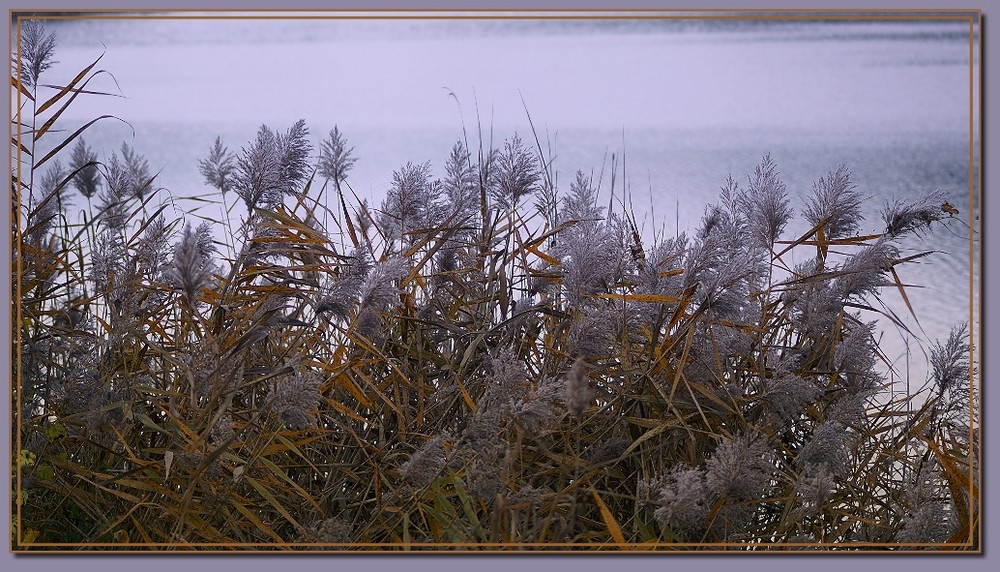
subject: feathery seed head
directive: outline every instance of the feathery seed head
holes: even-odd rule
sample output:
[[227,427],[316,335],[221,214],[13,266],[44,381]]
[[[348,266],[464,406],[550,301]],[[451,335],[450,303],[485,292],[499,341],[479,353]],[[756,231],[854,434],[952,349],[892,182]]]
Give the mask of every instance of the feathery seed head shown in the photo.
[[500,492],[502,485],[501,476],[505,462],[506,444],[496,436],[497,428],[493,427],[494,433],[487,439],[481,439],[468,445],[471,450],[471,461],[467,466],[467,475],[470,491],[477,496],[484,499],[492,499]]
[[277,143],[280,160],[280,171],[283,195],[293,194],[309,175],[310,169],[308,162],[309,153],[313,150],[308,138],[309,132],[304,119],[299,119],[285,133],[277,135]]
[[129,216],[128,201],[132,198],[130,194],[132,183],[127,166],[118,159],[117,153],[113,152],[110,160],[106,163],[104,173],[105,186],[100,195],[101,224],[107,228],[116,231],[123,230]]
[[802,513],[811,517],[818,514],[836,489],[836,482],[835,477],[826,464],[813,465],[808,463],[796,482],[796,495]]
[[186,226],[182,239],[175,245],[173,260],[164,272],[164,277],[167,282],[182,292],[189,304],[193,305],[200,290],[209,287],[216,268],[211,255],[214,248],[211,242],[210,230],[207,223],[203,223],[193,232],[190,225]]
[[299,430],[312,428],[316,424],[312,414],[316,409],[321,399],[319,391],[322,384],[322,379],[320,375],[311,371],[304,375],[297,372],[289,376],[284,376],[278,379],[272,387],[271,392],[270,408],[288,428]]
[[256,139],[249,147],[243,148],[242,154],[237,160],[236,173],[233,184],[234,190],[244,201],[248,209],[252,211],[261,201],[266,196],[272,198],[280,195],[280,179],[281,171],[277,140],[275,133],[265,125],[261,125],[258,131]]
[[211,442],[218,444],[223,444],[235,437],[236,433],[232,416],[228,413],[220,418],[212,428],[209,435]]
[[876,327],[876,322],[866,324],[854,323],[841,342],[835,347],[833,363],[845,385],[853,392],[866,392],[875,390],[883,380],[882,376],[876,369],[878,348],[873,333]]
[[943,344],[939,341],[935,342],[931,349],[930,361],[932,368],[932,377],[939,396],[950,390],[961,389],[967,392],[969,379],[969,364],[968,360],[969,348],[968,325],[964,323],[951,330],[947,339]]
[[839,474],[846,470],[849,461],[848,444],[848,434],[845,426],[835,421],[828,420],[821,423],[814,429],[812,437],[800,451],[795,461],[801,466],[812,465],[824,465],[835,474]]
[[232,178],[235,167],[234,162],[234,157],[222,143],[221,136],[217,136],[207,158],[199,161],[199,170],[208,185],[214,187],[224,194],[228,192],[232,187],[233,182]]
[[613,437],[596,443],[587,451],[586,458],[593,465],[595,465],[618,459],[627,449],[633,442],[631,439],[623,437],[615,438]]
[[127,185],[125,191],[125,195],[131,198],[136,198],[141,199],[147,195],[150,189],[153,179],[149,173],[149,169],[148,160],[137,152],[124,141],[121,147],[122,158],[127,178]]
[[91,264],[89,270],[89,278],[93,280],[98,290],[107,294],[114,289],[120,287],[126,273],[125,262],[128,258],[128,254],[120,236],[116,233],[100,233],[91,258]]
[[827,407],[825,414],[828,421],[835,422],[847,427],[863,430],[866,426],[868,422],[868,417],[866,411],[866,398],[869,392],[852,392],[848,391],[842,395]]
[[[393,174],[393,181],[378,215],[378,226],[387,241],[401,240],[406,234],[419,230],[432,229],[439,225],[447,210],[438,191],[438,183],[432,182],[429,162],[418,165],[409,162]],[[411,242],[417,237],[410,237]]]
[[472,163],[470,154],[463,143],[459,140],[453,147],[450,155],[445,164],[445,177],[442,183],[444,191],[447,197],[450,211],[456,224],[465,227],[472,227],[476,225],[480,214],[479,177],[476,167]]
[[525,485],[507,497],[505,505],[512,508],[524,506],[525,507],[532,507],[544,502],[544,500],[550,498],[555,494],[551,489],[535,487],[530,485]]
[[21,82],[30,89],[36,87],[41,75],[56,62],[53,58],[55,46],[55,33],[46,33],[46,27],[42,21],[35,19],[19,19],[21,36],[20,41],[20,59],[19,64]]
[[74,146],[71,155],[70,172],[76,172],[72,182],[74,186],[85,198],[92,198],[97,192],[101,184],[100,175],[97,164],[97,152],[85,144],[85,140],[81,137]]
[[318,315],[328,312],[337,320],[346,320],[349,316],[350,310],[358,304],[365,278],[371,270],[371,262],[366,252],[361,249],[354,249],[348,257],[347,262],[341,269],[341,273],[332,279],[329,284],[319,290],[316,300],[315,310]]
[[327,139],[323,141],[321,147],[319,171],[320,175],[334,181],[337,186],[347,178],[347,174],[353,167],[357,160],[353,155],[354,147],[348,148],[346,139],[335,124]]
[[249,211],[258,206],[273,208],[283,202],[284,196],[296,192],[299,185],[305,181],[309,170],[307,161],[311,146],[307,139],[308,133],[304,120],[298,120],[285,134],[277,133],[265,125],[261,125],[255,141],[243,149],[242,154],[237,160],[233,188],[244,201]]
[[564,389],[562,382],[552,379],[542,380],[538,386],[532,387],[526,395],[511,405],[510,413],[516,423],[530,434],[537,434],[548,425],[558,418]]
[[614,308],[607,306],[588,306],[579,311],[574,318],[570,326],[566,342],[567,353],[578,357],[599,356],[606,356],[614,351],[617,329],[620,323],[620,312],[616,312]]
[[422,488],[434,481],[447,464],[448,454],[445,448],[446,443],[450,436],[447,432],[435,436],[424,443],[422,447],[413,453],[407,461],[400,465],[399,471],[402,479],[413,487]]
[[762,397],[765,407],[781,420],[790,420],[806,413],[806,406],[812,403],[822,395],[822,389],[812,382],[795,375],[786,375],[766,380]]
[[315,305],[315,311],[317,315],[328,313],[335,319],[343,321],[349,317],[351,309],[357,304],[361,283],[359,279],[349,276],[341,276],[335,278],[320,292]]
[[631,267],[628,263],[631,259],[619,219],[614,217],[606,223],[602,221],[586,221],[577,224],[561,233],[559,242],[550,252],[560,260],[559,269],[567,298],[572,307],[579,308],[594,304],[590,297],[596,294],[605,293],[631,273]]
[[835,170],[830,172],[826,177],[822,177],[814,184],[812,195],[808,197],[804,216],[813,228],[823,222],[823,231],[826,239],[836,239],[846,237],[857,233],[863,220],[861,209],[863,198],[852,181],[850,172],[845,165],[841,165]]
[[528,376],[524,366],[509,349],[503,349],[491,363],[492,375],[480,400],[481,407],[488,411],[511,406],[526,397]]
[[707,493],[706,475],[703,469],[692,467],[674,466],[653,486],[657,486],[655,502],[661,505],[653,515],[662,527],[668,527],[685,539],[696,539],[703,534],[711,507],[711,500]]
[[898,534],[896,540],[901,543],[929,543],[946,541],[956,532],[957,525],[953,507],[949,510],[942,501],[944,494],[944,486],[935,461],[931,460],[922,467],[914,482],[904,490],[904,504],[901,508],[904,515],[901,529]]
[[776,164],[768,153],[755,169],[753,177],[749,179],[747,191],[738,195],[737,202],[744,210],[751,231],[759,246],[770,249],[792,216],[785,185],[778,176]]
[[429,164],[416,165],[409,162],[398,171],[394,171],[392,185],[387,193],[386,199],[382,202],[379,214],[379,227],[387,240],[397,240],[406,232],[414,228],[418,228],[426,210],[426,202],[429,197],[426,192],[429,176]]
[[945,201],[945,195],[939,191],[928,195],[921,199],[908,203],[898,200],[892,203],[887,203],[881,213],[883,220],[886,224],[886,233],[891,239],[910,232],[918,233],[927,228],[934,222],[947,218],[948,214],[941,206]]
[[167,259],[167,251],[168,237],[167,226],[164,218],[161,214],[149,222],[145,231],[136,248],[135,261],[150,282],[158,278]]
[[83,356],[75,362],[64,379],[57,380],[53,387],[51,398],[56,407],[56,411],[63,415],[72,415],[93,409],[103,390],[97,358],[95,352],[90,355]]
[[578,169],[575,180],[571,184],[569,194],[563,198],[563,206],[560,216],[560,220],[571,220],[580,221],[577,225],[586,228],[590,228],[597,222],[603,219],[603,207],[597,206],[597,190],[592,186],[591,179]]
[[497,157],[494,172],[494,184],[491,188],[491,194],[501,208],[508,210],[515,210],[523,198],[532,194],[538,190],[542,175],[537,159],[524,145],[519,135],[516,134],[505,142],[504,149]]
[[759,435],[742,434],[735,437],[724,438],[707,462],[706,484],[710,490],[721,497],[736,499],[758,499],[762,497],[774,471],[766,437]]
[[400,290],[396,282],[408,274],[409,268],[407,261],[401,258],[392,258],[376,266],[369,272],[362,282],[359,295],[360,301],[359,311],[355,323],[355,331],[368,339],[373,340],[379,337],[382,325],[383,314],[391,308],[399,303]]
[[586,374],[584,361],[582,357],[578,357],[568,373],[565,382],[565,401],[567,408],[572,415],[579,419],[585,409],[590,403],[594,396],[594,392],[590,387],[588,376]]
[[838,270],[839,274],[834,283],[837,294],[844,300],[876,293],[879,288],[892,284],[887,277],[888,272],[893,268],[895,259],[900,255],[898,249],[886,239],[882,238],[875,243],[862,249],[848,258]]
[[381,312],[384,312],[397,303],[400,291],[397,285],[397,281],[405,277],[409,271],[409,266],[406,260],[402,258],[391,258],[373,268],[364,279],[361,288],[361,306]]
[[[44,173],[38,185],[39,195],[38,202],[34,202],[32,212],[28,213],[27,228],[31,229],[27,239],[30,244],[41,246],[47,237],[58,215],[68,204],[67,198],[63,196],[62,190],[56,192],[57,187],[66,174],[60,162],[56,160]],[[34,190],[31,191],[34,199]]]

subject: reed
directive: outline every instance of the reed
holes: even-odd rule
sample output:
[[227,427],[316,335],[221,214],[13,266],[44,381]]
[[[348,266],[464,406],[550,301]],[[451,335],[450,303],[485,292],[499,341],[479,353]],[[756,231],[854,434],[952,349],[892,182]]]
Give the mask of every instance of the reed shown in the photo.
[[[863,220],[850,170],[843,166],[819,179],[803,210],[810,231],[788,241],[784,228],[795,214],[774,161],[766,155],[743,187],[731,178],[694,233],[643,244],[624,192],[600,207],[598,188],[581,172],[561,196],[549,162],[514,136],[496,149],[482,139],[478,153],[457,142],[438,181],[429,163],[402,166],[378,209],[356,199],[346,176],[360,156],[335,126],[314,159],[304,120],[283,131],[266,126],[235,155],[218,139],[199,166],[208,186],[224,197],[233,190],[248,208],[245,218],[213,226],[169,217],[146,161],[128,145],[105,160],[76,133],[51,128],[76,97],[94,97],[92,64],[64,86],[39,86],[56,43],[37,21],[21,19],[20,73],[11,78],[19,99],[12,185],[15,197],[14,448],[15,549],[193,550],[198,549],[610,549],[733,550],[979,549],[979,444],[971,438],[978,398],[968,387],[975,374],[963,324],[930,351],[931,391],[889,398],[871,297],[906,293],[895,269],[918,257],[900,255],[899,239],[950,223],[934,197],[889,205],[880,224]],[[44,158],[32,152],[41,137],[63,137]],[[69,210],[74,189],[89,201],[82,219]],[[792,251],[809,253],[809,262],[788,266]]]

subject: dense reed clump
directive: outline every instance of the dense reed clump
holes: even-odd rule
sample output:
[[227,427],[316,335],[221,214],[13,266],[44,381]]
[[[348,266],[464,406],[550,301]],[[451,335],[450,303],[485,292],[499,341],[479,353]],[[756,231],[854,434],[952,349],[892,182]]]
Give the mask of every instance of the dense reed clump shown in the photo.
[[[844,166],[819,179],[801,209],[810,231],[789,241],[784,230],[796,212],[773,159],[766,155],[743,187],[731,177],[695,232],[643,243],[629,208],[606,210],[598,196],[621,189],[603,189],[581,171],[562,193],[547,159],[515,137],[476,154],[457,142],[438,179],[431,163],[408,163],[395,172],[379,208],[348,198],[348,175],[359,157],[336,126],[314,155],[304,120],[282,130],[265,126],[236,154],[218,138],[197,167],[223,210],[225,223],[171,218],[147,161],[129,145],[103,156],[75,132],[39,157],[34,143],[61,136],[41,126],[76,95],[93,96],[84,73],[63,93],[45,94],[37,82],[51,61],[54,42],[34,20],[25,20],[18,78],[22,144],[14,147],[16,213],[14,354],[16,549],[111,546],[123,550],[224,548],[325,549],[696,548],[769,549],[977,548],[980,526],[975,369],[965,325],[931,348],[929,390],[899,399],[886,393],[887,369],[879,350],[872,296],[900,292],[901,238],[948,222],[935,197],[887,205],[882,228],[869,228],[860,209],[862,197]],[[230,190],[243,201],[231,218]],[[793,252],[806,254],[806,261],[788,265]]]

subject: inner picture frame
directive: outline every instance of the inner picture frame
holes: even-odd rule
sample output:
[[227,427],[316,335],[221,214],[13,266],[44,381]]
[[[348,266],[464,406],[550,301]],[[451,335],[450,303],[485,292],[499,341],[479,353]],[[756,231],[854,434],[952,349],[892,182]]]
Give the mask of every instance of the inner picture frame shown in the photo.
[[14,263],[12,492],[15,552],[114,551],[662,551],[981,552],[981,11],[537,11],[115,12],[11,12],[11,151]]

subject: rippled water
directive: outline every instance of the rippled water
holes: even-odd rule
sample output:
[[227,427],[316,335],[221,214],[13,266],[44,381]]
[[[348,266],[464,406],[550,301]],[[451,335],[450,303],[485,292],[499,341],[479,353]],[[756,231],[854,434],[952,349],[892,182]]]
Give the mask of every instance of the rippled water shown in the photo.
[[[969,189],[969,42],[967,25],[944,22],[782,23],[629,22],[590,24],[582,22],[274,21],[100,21],[58,22],[60,49],[50,77],[70,76],[108,47],[100,66],[113,72],[126,98],[80,100],[66,115],[67,125],[109,112],[129,121],[136,131],[107,120],[87,133],[88,143],[109,153],[127,138],[161,173],[159,183],[175,197],[207,193],[196,167],[217,134],[235,151],[251,139],[261,122],[282,130],[300,117],[306,119],[316,142],[337,123],[360,157],[349,181],[356,193],[379,203],[394,170],[406,162],[430,161],[438,174],[452,144],[465,133],[474,148],[481,138],[498,145],[515,130],[531,141],[526,106],[545,147],[551,142],[564,190],[577,169],[604,175],[604,190],[609,186],[612,153],[623,166],[632,204],[646,236],[695,230],[702,212],[731,174],[741,182],[766,152],[775,158],[797,213],[816,179],[844,162],[860,188],[868,197],[864,230],[881,231],[878,212],[887,200],[941,189],[962,219],[906,245],[907,253],[934,249],[934,256],[899,270],[920,323],[915,324],[897,295],[887,291],[885,299],[921,340],[940,338],[955,324],[969,319],[969,231],[963,224],[973,206]],[[886,323],[886,351],[905,374],[905,344]],[[118,91],[106,78],[99,78],[100,89]],[[796,222],[785,239],[805,229]],[[918,364],[914,376],[926,374]]]

